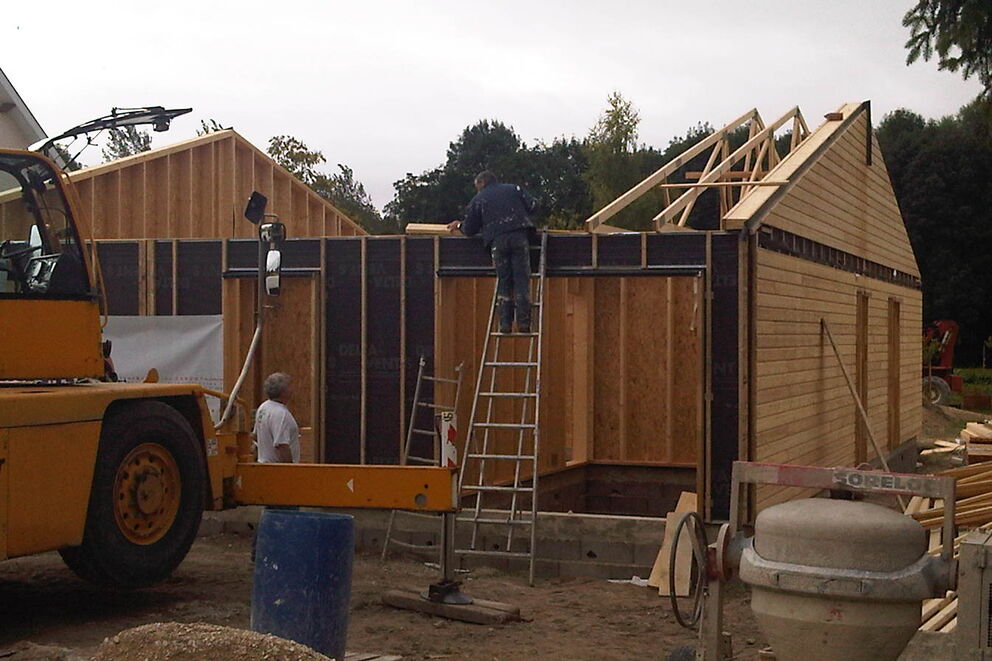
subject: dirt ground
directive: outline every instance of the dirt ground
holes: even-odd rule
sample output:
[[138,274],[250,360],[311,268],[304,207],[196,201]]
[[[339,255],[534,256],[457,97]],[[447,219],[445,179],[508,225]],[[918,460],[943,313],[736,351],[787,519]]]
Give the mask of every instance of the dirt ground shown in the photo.
[[[551,579],[528,588],[525,577],[483,569],[467,576],[465,589],[476,597],[518,604],[529,621],[498,626],[482,626],[445,620],[382,606],[378,597],[384,589],[407,585],[424,586],[435,578],[436,572],[414,561],[392,560],[383,565],[377,557],[359,555],[355,562],[348,645],[349,650],[401,655],[408,659],[599,659],[662,658],[675,645],[692,643],[693,635],[676,624],[667,601],[651,589],[593,579]],[[0,659],[19,661],[81,661],[93,655],[102,641],[126,629],[154,622],[202,622],[247,629],[249,622],[252,567],[249,560],[250,537],[234,535],[201,538],[172,578],[157,587],[121,594],[96,588],[74,577],[54,553],[0,563]],[[735,646],[747,659],[755,656],[763,641],[755,626],[743,591],[733,591],[728,603],[726,628],[735,633]]]
[[[401,655],[408,659],[480,659],[506,661],[518,659],[662,659],[674,646],[692,643],[695,636],[675,623],[667,599],[659,598],[655,590],[593,579],[541,579],[535,587],[528,587],[524,577],[485,569],[466,575],[466,591],[480,598],[517,604],[528,621],[498,626],[478,626],[385,607],[378,598],[384,589],[407,586],[423,587],[436,578],[435,571],[411,560],[392,560],[383,565],[376,556],[358,555],[355,562],[348,645],[349,650]],[[94,587],[74,577],[54,553],[0,563],[0,659],[18,661],[89,661],[104,640],[132,627],[158,622],[204,623],[246,629],[249,624],[252,565],[249,560],[250,537],[235,535],[200,538],[173,577],[157,587],[131,592],[113,592]],[[739,586],[733,586],[727,603],[725,629],[734,633],[735,649],[741,659],[752,659],[765,644],[750,612],[746,594]],[[920,447],[931,447],[934,439],[953,440],[967,420],[984,420],[986,415],[945,408],[926,410]],[[927,472],[944,468],[953,458],[941,454],[938,465],[927,462],[920,469]]]

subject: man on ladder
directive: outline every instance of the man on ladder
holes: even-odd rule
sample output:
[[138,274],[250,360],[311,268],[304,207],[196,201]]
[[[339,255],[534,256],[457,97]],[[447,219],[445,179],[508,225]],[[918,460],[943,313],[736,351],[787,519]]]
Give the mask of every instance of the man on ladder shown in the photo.
[[497,294],[500,333],[511,334],[515,310],[517,333],[531,333],[531,307],[529,281],[531,267],[530,260],[530,239],[536,229],[530,217],[536,207],[536,200],[519,186],[499,183],[491,171],[487,170],[478,174],[474,181],[477,193],[469,204],[464,221],[454,221],[448,225],[449,231],[460,229],[465,236],[474,236],[481,233],[484,244],[490,249],[497,277]]

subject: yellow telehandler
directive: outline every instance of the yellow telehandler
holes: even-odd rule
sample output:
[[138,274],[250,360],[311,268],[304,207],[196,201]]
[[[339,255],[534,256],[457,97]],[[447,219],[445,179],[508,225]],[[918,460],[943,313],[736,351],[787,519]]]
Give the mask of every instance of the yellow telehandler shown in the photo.
[[456,482],[453,468],[254,463],[249,434],[239,428],[240,416],[233,416],[216,430],[206,406],[207,389],[193,385],[111,382],[101,335],[101,281],[84,232],[87,226],[70,180],[48,157],[29,151],[0,150],[0,560],[57,549],[69,567],[83,578],[106,585],[125,587],[146,585],[163,579],[182,561],[196,534],[203,511],[247,504],[360,507],[448,512],[454,510]]

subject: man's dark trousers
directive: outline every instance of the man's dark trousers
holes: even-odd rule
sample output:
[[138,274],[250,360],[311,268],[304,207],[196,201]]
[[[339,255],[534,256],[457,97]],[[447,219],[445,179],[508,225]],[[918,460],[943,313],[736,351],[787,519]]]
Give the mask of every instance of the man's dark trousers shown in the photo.
[[530,332],[531,308],[529,285],[530,269],[529,238],[531,230],[527,228],[503,233],[494,237],[491,248],[493,261],[497,277],[497,301],[500,332],[511,332],[515,309],[518,332]]

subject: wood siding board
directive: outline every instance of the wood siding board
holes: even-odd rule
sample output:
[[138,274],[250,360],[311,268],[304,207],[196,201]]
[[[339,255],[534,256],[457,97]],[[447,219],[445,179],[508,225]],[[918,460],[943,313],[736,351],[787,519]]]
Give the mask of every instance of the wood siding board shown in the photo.
[[[869,293],[862,310],[863,354],[863,392],[872,430],[877,434],[885,430],[889,419],[889,329],[879,321],[886,318],[888,297],[898,296],[902,302],[899,345],[914,353],[911,360],[898,359],[898,384],[913,391],[909,397],[900,392],[900,404],[906,405],[906,424],[900,424],[893,448],[917,435],[920,425],[918,339],[922,303],[920,291],[895,284],[865,277],[769,250],[758,249],[757,357],[756,382],[756,459],[781,463],[809,463],[825,465],[850,465],[860,460],[855,434],[857,421],[852,412],[853,403],[833,354],[820,336],[819,317],[827,316],[846,365],[854,372],[857,357],[858,291]],[[781,500],[788,494],[779,490],[760,489],[758,501],[762,507]],[[784,302],[793,299],[795,311],[784,308]]]

